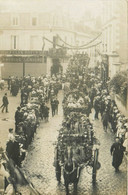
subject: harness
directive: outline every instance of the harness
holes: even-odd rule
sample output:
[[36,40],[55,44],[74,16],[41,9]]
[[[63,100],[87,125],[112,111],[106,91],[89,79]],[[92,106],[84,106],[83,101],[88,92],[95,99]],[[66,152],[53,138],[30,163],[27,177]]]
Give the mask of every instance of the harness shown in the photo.
[[66,167],[65,169],[66,163],[64,166],[64,172],[68,175],[70,175],[77,169],[74,162],[73,163],[73,167],[72,171],[68,172],[70,171],[66,171]]

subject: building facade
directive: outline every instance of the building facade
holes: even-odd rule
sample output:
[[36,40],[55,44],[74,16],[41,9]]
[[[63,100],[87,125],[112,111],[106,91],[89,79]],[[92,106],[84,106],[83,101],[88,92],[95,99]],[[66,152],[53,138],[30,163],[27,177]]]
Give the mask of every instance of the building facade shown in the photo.
[[[108,1],[110,0],[104,0],[103,3],[103,19],[102,38],[102,50],[104,54],[107,54],[108,58],[108,69],[109,73],[108,74],[111,79],[114,75],[119,72],[128,70],[128,0],[114,0]],[[122,112],[126,115],[128,114],[128,88],[127,90],[127,98],[126,105],[124,105],[118,100],[115,97],[117,104]]]
[[[56,42],[61,46],[67,46],[66,42],[67,43],[72,46],[78,47],[82,45],[91,40],[92,36],[91,34],[81,32],[75,28],[74,22],[67,15],[63,15],[60,11],[58,12],[52,11],[54,12],[26,12],[20,11],[16,12],[6,11],[4,9],[4,12],[0,12],[0,51],[6,50],[10,51],[14,50],[17,51],[42,51],[42,47],[44,51],[48,51],[49,49],[54,47],[54,39],[59,35],[60,39]],[[25,70],[26,68],[25,74],[31,74],[36,76],[40,74],[44,74],[49,73],[50,68],[51,64],[51,59],[47,59],[45,63],[31,63],[31,69],[30,64],[26,63]],[[6,78],[10,75],[22,76],[23,63],[14,63],[9,61],[4,63],[4,67],[2,67],[2,78]],[[1,52],[1,58],[3,55]],[[70,49],[70,54],[72,51]]]
[[102,49],[103,53],[108,55],[109,57],[109,77],[111,78],[119,71],[128,69],[128,4],[127,0],[114,0],[108,1],[110,0],[106,0],[104,1],[103,2],[103,18],[102,37]]
[[[91,37],[87,34],[78,32],[75,31],[73,22],[67,17],[62,16],[52,13],[4,13],[0,13],[0,49],[7,50],[11,50],[15,49],[22,50],[41,50],[43,44],[42,40],[43,36],[44,36],[52,41],[53,41],[53,36],[59,34],[64,41],[70,44],[75,46],[78,42],[79,44],[80,45],[86,43]],[[50,47],[52,46],[47,44],[46,45],[46,51]]]

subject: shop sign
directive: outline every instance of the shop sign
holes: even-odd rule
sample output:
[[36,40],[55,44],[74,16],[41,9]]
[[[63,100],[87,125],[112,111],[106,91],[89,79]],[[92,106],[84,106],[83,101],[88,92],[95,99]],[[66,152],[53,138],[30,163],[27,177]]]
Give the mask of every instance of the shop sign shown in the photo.
[[42,50],[0,50],[0,54],[3,55],[42,55]]
[[40,57],[36,56],[25,57],[17,56],[19,57],[15,56],[13,56],[7,57],[9,56],[4,56],[0,58],[1,62],[4,63],[24,63],[22,62],[29,63],[42,63],[42,56],[38,56]]

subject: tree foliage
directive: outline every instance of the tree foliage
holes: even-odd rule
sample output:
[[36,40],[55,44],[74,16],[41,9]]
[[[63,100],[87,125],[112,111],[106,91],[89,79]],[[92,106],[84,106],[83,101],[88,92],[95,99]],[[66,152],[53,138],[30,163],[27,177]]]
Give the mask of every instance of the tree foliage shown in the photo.
[[117,94],[126,102],[127,97],[128,83],[128,71],[123,71],[118,73],[117,73],[110,82],[110,88]]

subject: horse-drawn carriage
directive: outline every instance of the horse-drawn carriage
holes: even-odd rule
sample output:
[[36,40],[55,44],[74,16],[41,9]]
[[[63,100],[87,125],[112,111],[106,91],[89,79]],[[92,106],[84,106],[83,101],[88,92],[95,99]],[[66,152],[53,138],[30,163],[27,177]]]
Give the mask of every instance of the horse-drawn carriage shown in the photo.
[[56,173],[56,177],[59,183],[60,182],[62,169],[63,169],[64,184],[66,188],[66,193],[69,194],[69,190],[68,187],[70,183],[74,183],[74,190],[76,193],[77,186],[82,168],[86,167],[87,166],[91,166],[92,168],[92,179],[94,184],[96,181],[96,174],[100,164],[98,161],[98,155],[99,151],[98,149],[99,141],[95,138],[94,133],[93,127],[89,119],[86,114],[86,110],[88,105],[82,93],[78,92],[80,93],[71,92],[65,97],[64,104],[64,111],[65,119],[62,124],[62,127],[59,132],[58,140],[56,144],[55,153],[55,162],[54,162]]

